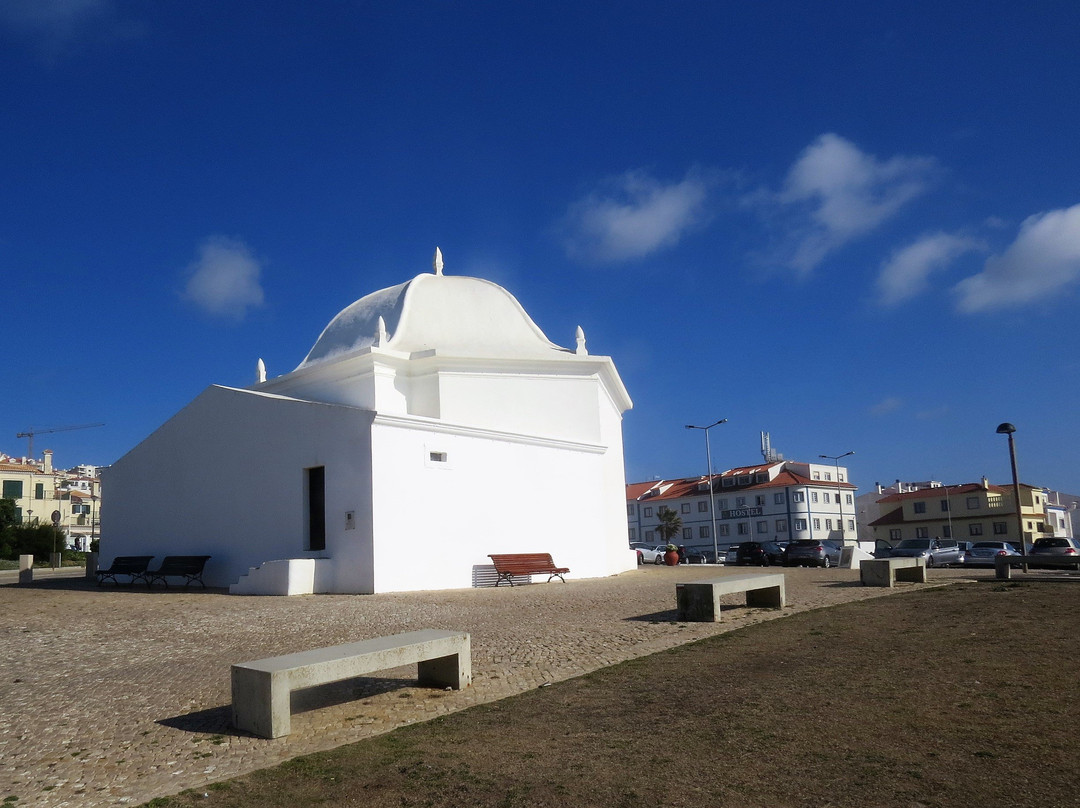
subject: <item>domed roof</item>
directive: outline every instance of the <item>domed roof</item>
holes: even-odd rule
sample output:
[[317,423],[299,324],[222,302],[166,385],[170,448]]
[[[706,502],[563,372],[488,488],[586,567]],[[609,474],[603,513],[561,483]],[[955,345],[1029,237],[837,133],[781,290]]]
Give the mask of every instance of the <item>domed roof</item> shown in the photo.
[[[551,358],[553,354],[565,354],[569,351],[550,342],[511,294],[496,284],[482,279],[460,276],[446,276],[438,272],[421,274],[407,282],[372,293],[351,304],[334,317],[324,330],[298,369],[373,346],[409,353],[432,350],[451,356],[503,358]],[[380,335],[380,317],[386,331]]]

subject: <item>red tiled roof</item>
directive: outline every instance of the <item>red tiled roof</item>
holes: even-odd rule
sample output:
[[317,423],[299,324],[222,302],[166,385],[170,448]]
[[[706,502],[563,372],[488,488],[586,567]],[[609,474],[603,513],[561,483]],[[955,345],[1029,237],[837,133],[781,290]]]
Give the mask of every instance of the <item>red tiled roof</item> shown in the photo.
[[962,484],[925,488],[914,491],[892,494],[883,497],[876,502],[880,503],[902,502],[910,500],[929,499],[944,496],[948,497],[967,494],[983,490],[998,494],[1008,494],[1009,490],[1001,486],[989,484],[984,488],[981,483],[967,483]]

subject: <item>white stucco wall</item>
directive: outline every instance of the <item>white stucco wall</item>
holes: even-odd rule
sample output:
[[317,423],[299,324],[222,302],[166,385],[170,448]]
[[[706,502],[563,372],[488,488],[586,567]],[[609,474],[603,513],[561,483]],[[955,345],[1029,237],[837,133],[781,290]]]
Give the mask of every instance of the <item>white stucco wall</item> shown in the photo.
[[[489,553],[550,552],[558,565],[569,567],[573,578],[604,576],[631,569],[636,562],[626,543],[621,464],[617,490],[604,492],[604,467],[609,458],[606,446],[534,439],[526,436],[452,426],[428,420],[378,416],[372,431],[376,591],[401,591],[472,586],[474,567],[490,565]],[[445,453],[446,462],[431,461],[430,453]]]
[[[103,473],[102,564],[107,566],[115,555],[157,555],[154,566],[166,555],[212,555],[204,579],[209,586],[228,586],[253,566],[267,560],[332,556],[350,567],[353,580],[371,592],[370,535],[370,411],[213,386]],[[305,551],[305,468],[326,466],[327,549],[323,552]],[[356,529],[345,531],[344,512],[356,513]]]

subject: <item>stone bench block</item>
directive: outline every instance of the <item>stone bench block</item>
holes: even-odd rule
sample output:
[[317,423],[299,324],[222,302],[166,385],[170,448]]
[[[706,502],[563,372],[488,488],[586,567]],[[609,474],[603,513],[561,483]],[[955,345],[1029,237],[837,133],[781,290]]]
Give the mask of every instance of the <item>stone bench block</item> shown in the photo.
[[897,581],[923,583],[927,581],[925,560],[920,558],[911,558],[898,557],[894,558],[874,559],[863,560],[860,565],[860,581],[865,586],[872,586],[892,588]]
[[741,592],[745,593],[747,607],[783,608],[786,604],[785,576],[781,573],[727,576],[700,581],[675,584],[679,620],[689,622],[719,622],[721,618],[720,598],[724,595]]
[[276,738],[290,733],[291,691],[348,679],[377,671],[417,663],[419,684],[460,689],[471,685],[471,645],[468,633],[428,629],[296,653],[233,665],[231,671],[233,726],[262,737]]

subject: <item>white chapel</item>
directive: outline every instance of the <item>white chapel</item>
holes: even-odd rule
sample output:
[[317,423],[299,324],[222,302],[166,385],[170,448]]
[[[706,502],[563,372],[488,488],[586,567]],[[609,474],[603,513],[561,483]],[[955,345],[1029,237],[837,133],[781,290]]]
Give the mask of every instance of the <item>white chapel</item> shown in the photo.
[[589,355],[580,326],[571,349],[551,343],[510,292],[486,280],[444,274],[441,252],[436,251],[433,271],[363,297],[335,315],[296,370],[270,379],[260,359],[255,385],[244,389],[213,385],[105,472],[101,551],[104,565],[117,555],[167,555],[210,555],[204,581],[239,594],[361,593],[470,587],[489,580],[489,553],[548,552],[576,578],[612,575],[635,567],[626,532],[622,414],[633,405],[610,357]]

